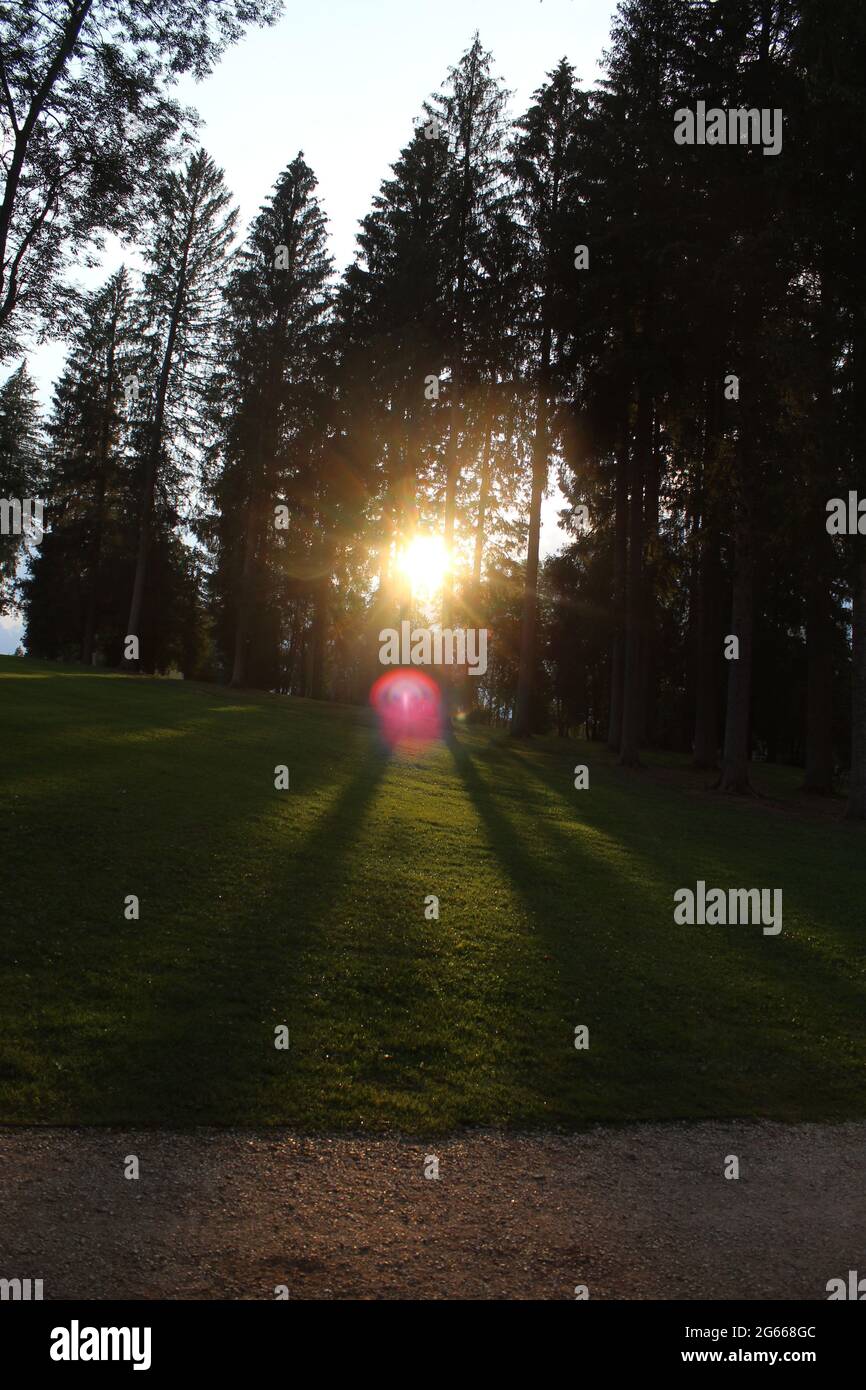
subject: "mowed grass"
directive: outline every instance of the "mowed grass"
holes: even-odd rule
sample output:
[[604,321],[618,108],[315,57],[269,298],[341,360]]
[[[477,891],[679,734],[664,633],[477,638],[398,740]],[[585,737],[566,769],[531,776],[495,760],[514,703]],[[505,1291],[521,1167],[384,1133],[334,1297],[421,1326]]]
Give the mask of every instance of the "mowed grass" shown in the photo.
[[[796,772],[765,769],[769,801],[719,798],[681,760],[627,773],[599,746],[540,739],[517,747],[502,734],[461,728],[450,741],[387,751],[367,711],[4,658],[0,662],[2,929],[0,936],[0,1121],[21,1123],[286,1124],[305,1129],[434,1132],[455,1126],[576,1127],[597,1121],[715,1117],[836,1118],[866,1115],[866,832],[832,814],[812,814],[795,795]],[[702,878],[719,887],[782,887],[784,933],[768,938],[758,926],[677,926],[673,920],[673,892]],[[589,764],[590,790],[574,790],[573,767]],[[290,767],[291,790],[274,790],[275,765]],[[129,893],[140,898],[140,921],[123,916]],[[575,1050],[574,1029],[589,1027],[590,1050]],[[289,1028],[289,1051],[274,1049],[274,1028]],[[425,896],[439,898],[440,920],[425,919]]]

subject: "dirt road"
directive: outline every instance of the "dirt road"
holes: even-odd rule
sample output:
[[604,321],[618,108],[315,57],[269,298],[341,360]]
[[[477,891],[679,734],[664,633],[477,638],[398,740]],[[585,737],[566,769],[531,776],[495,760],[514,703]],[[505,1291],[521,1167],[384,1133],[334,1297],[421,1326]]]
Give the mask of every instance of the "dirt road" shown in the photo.
[[[193,1133],[56,1130],[0,1130],[0,1277],[43,1278],[45,1298],[120,1298],[273,1299],[279,1285],[294,1299],[572,1299],[581,1284],[592,1299],[826,1298],[827,1281],[857,1268],[866,1276],[866,1126],[707,1123],[603,1129],[566,1137],[474,1132],[432,1142],[354,1137],[312,1138],[285,1132],[198,1131]],[[724,1177],[729,1155],[739,1158],[740,1179]],[[139,1179],[123,1177],[129,1155],[138,1158]]]

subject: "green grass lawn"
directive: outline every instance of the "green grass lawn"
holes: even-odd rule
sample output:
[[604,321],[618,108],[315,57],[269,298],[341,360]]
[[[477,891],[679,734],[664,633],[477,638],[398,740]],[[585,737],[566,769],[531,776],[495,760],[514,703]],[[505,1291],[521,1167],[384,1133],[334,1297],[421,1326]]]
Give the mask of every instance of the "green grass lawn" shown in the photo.
[[[461,1124],[574,1127],[595,1121],[744,1116],[808,1119],[866,1116],[866,835],[863,828],[804,807],[793,770],[762,769],[765,801],[721,798],[675,758],[627,773],[599,746],[540,739],[515,747],[503,734],[462,728],[449,743],[385,752],[366,711],[0,657],[2,900],[0,1046],[0,1121],[28,1123],[283,1123],[308,1129],[431,1132]],[[759,926],[677,926],[673,920],[673,892],[702,878],[719,887],[782,887],[784,933],[765,938]],[[590,765],[590,790],[573,790],[575,763]],[[291,790],[274,790],[274,767],[290,766]],[[140,897],[141,920],[124,920],[127,894]],[[589,1051],[573,1048],[577,1024],[590,1027]],[[440,898],[440,920],[424,920],[424,898]],[[290,1028],[289,1051],[273,1047],[277,1024]]]

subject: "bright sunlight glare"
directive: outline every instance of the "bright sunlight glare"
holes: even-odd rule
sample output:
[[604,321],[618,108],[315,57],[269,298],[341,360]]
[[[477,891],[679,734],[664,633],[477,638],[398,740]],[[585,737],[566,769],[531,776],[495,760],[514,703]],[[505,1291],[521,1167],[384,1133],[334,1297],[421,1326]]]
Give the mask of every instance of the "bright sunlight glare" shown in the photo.
[[420,600],[431,598],[441,590],[448,566],[448,552],[442,537],[426,534],[416,534],[398,553],[397,562],[399,568],[411,585],[413,596]]

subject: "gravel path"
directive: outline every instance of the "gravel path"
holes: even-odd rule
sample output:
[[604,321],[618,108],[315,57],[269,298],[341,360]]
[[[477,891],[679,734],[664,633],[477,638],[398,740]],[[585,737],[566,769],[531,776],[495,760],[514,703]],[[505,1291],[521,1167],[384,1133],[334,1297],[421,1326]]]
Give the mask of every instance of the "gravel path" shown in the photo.
[[[826,1280],[866,1266],[866,1124],[799,1125],[714,1123],[597,1129],[573,1137],[472,1132],[429,1143],[361,1137],[303,1137],[286,1131],[198,1131],[192,1133],[33,1129],[0,1131],[0,1277],[43,1278],[45,1298],[273,1298],[276,1285],[287,1285],[290,1298],[571,1299],[580,1283],[597,1299],[826,1298]],[[424,1177],[425,1154],[439,1158],[439,1181]],[[724,1179],[726,1157],[739,1156],[740,1180]],[[140,1179],[123,1177],[126,1155],[138,1156]]]

